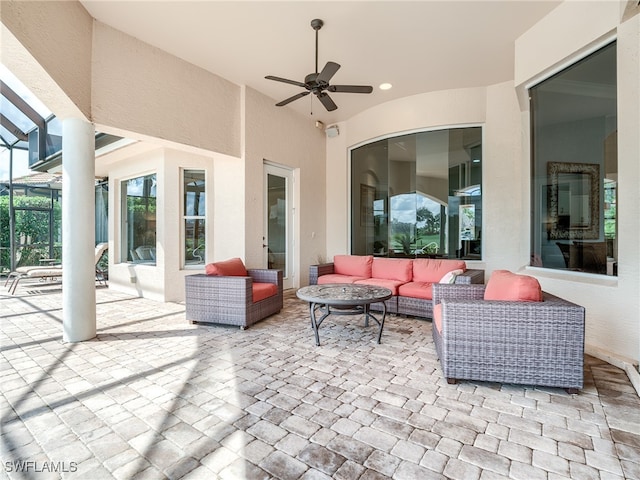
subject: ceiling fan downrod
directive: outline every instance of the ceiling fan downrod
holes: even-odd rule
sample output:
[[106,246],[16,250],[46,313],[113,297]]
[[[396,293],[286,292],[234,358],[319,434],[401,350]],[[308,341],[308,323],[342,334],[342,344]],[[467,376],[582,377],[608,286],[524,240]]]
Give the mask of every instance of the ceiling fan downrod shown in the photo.
[[311,22],[311,26],[315,31],[315,73],[318,74],[318,32],[322,27],[325,23],[320,19],[313,19]]

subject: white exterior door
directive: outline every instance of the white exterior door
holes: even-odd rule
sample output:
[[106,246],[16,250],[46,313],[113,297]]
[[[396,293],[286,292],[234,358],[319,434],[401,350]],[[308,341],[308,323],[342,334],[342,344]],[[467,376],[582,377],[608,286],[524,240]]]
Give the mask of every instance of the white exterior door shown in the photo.
[[267,268],[282,269],[285,289],[294,288],[294,254],[294,207],[293,188],[294,176],[292,170],[265,162],[264,169],[265,215],[264,238],[263,245]]

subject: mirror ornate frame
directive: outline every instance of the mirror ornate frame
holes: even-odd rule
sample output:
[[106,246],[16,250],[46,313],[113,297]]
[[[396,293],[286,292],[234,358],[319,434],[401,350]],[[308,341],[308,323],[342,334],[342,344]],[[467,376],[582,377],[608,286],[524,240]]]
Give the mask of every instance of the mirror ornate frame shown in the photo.
[[598,164],[584,163],[549,162],[547,168],[549,192],[548,209],[550,228],[549,234],[551,239],[600,239],[600,169]]

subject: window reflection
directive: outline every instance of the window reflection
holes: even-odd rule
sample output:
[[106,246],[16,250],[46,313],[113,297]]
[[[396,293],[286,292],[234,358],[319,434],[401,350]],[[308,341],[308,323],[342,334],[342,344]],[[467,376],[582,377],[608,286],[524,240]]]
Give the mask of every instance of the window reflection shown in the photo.
[[[472,127],[416,133],[381,140],[360,147],[351,151],[352,207],[352,253],[400,257],[481,258],[482,203],[481,199],[482,163],[481,127]],[[460,222],[461,214],[465,215],[465,222]]]
[[612,43],[530,89],[532,130],[532,213],[531,266],[609,275],[617,275],[617,150],[617,89],[616,44]]
[[122,247],[123,261],[156,265],[156,189],[157,185],[156,174],[135,178],[123,181],[121,185],[123,214],[122,237]]

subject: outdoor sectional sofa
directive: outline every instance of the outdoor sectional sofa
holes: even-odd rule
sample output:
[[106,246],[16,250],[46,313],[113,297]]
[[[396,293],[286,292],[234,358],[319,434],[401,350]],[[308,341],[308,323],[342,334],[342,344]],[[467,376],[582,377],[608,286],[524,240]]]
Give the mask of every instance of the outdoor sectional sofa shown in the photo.
[[[393,296],[385,302],[388,312],[427,318],[433,318],[432,288],[433,284],[441,282],[461,284],[484,284],[484,270],[466,268],[466,264],[463,260],[449,259],[435,259],[425,258],[409,259],[376,257],[369,255],[336,255],[333,262],[310,266],[309,285],[340,283],[368,284],[388,288],[392,291]],[[372,304],[372,310],[381,310],[381,305]]]

